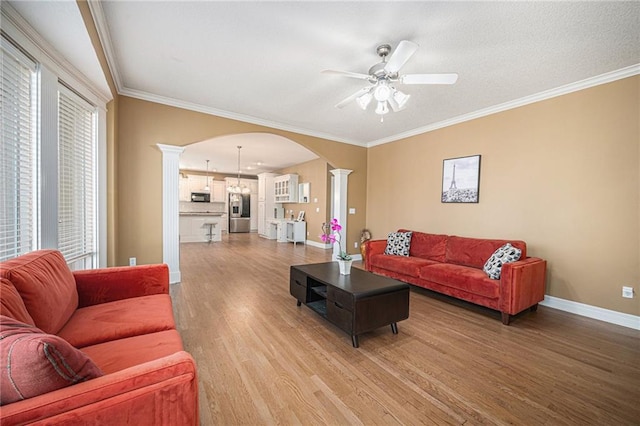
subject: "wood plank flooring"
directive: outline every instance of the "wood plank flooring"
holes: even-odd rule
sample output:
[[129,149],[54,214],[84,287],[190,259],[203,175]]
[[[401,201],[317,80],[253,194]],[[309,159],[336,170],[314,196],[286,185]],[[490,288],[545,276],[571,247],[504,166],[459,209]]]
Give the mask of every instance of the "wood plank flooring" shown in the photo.
[[498,313],[421,289],[411,288],[409,319],[398,324],[399,334],[394,336],[388,326],[360,336],[360,349],[352,348],[349,336],[304,306],[298,307],[288,288],[289,265],[330,261],[330,251],[258,238],[257,234],[230,234],[217,244],[195,243],[181,244],[182,283],[171,286],[176,320],[186,348],[198,364],[201,425],[323,424],[332,425],[407,424],[640,425],[640,332],[543,307],[515,318],[510,326],[503,326]]

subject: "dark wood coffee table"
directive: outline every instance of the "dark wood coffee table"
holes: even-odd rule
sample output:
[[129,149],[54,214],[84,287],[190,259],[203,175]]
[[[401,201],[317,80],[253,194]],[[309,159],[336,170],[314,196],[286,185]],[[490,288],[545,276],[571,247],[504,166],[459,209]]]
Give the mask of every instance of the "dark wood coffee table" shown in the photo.
[[297,307],[303,303],[335,325],[351,335],[353,347],[358,348],[358,335],[390,324],[393,333],[398,334],[397,322],[409,318],[409,285],[399,281],[355,268],[352,268],[350,275],[340,275],[337,261],[327,263],[298,265],[290,267],[290,292],[297,300]]

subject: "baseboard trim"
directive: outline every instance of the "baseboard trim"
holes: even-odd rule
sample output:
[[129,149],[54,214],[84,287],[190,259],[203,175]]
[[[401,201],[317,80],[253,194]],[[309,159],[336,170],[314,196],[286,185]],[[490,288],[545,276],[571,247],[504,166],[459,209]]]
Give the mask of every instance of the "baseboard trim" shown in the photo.
[[326,244],[310,240],[306,240],[305,243],[307,245],[323,249],[329,249],[332,247]]
[[564,311],[602,321],[638,330],[640,330],[640,316],[631,315],[594,306],[568,300],[552,296],[545,295],[545,299],[540,305]]
[[175,272],[170,272],[169,277],[170,284],[174,284],[182,282],[181,281],[181,272],[179,271],[173,271]]

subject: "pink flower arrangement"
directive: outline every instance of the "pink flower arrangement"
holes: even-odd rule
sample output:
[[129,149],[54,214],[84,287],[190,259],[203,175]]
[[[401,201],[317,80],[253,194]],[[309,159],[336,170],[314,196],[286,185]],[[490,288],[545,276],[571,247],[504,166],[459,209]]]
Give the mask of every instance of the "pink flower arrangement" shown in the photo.
[[337,257],[340,260],[352,260],[351,256],[346,251],[342,250],[341,243],[341,236],[340,231],[342,230],[342,226],[339,224],[338,219],[333,218],[330,223],[323,223],[322,227],[323,233],[320,237],[323,242],[333,244],[337,242],[339,246],[339,253]]

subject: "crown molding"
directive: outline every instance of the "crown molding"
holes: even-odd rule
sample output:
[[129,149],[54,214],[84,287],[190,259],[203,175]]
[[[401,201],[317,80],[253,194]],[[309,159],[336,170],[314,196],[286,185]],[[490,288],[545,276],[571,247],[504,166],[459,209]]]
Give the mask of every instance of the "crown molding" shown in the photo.
[[[62,79],[73,85],[76,90],[80,89],[73,81],[84,87],[86,93],[82,94],[86,96],[90,94],[92,102],[104,104],[108,103],[112,98],[111,93],[104,93],[91,81],[68,61],[46,40],[7,2],[2,2],[1,7],[1,14],[3,22],[3,30],[9,30],[7,33],[10,37],[17,37],[7,27],[13,27],[23,39],[16,39],[15,42],[20,43],[22,47],[39,62],[53,71]],[[30,45],[22,45],[26,43]]]
[[429,125],[415,129],[392,136],[367,143],[366,147],[372,147],[396,141],[421,134],[490,115],[545,100],[593,87],[640,74],[640,64],[636,64],[631,66],[569,84],[511,101],[483,109]]
[[283,124],[251,116],[218,109],[198,104],[167,97],[156,95],[141,91],[125,88],[119,94],[138,99],[175,107],[208,114],[234,120],[300,134],[363,147],[367,147],[365,144],[341,138],[334,135],[313,131]]
[[88,0],[87,2],[96,27],[97,32],[107,61],[108,66],[116,86],[116,90],[120,93],[123,88],[122,81],[118,69],[119,69],[113,47],[103,7],[101,2],[97,0]]

